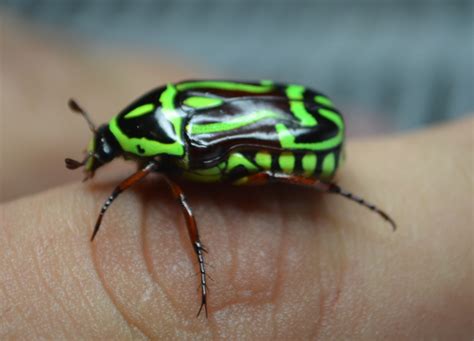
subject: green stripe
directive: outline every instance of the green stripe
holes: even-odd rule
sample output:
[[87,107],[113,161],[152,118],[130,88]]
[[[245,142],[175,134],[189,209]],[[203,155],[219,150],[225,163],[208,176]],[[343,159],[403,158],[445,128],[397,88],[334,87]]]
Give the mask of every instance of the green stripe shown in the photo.
[[162,92],[162,93],[159,99],[160,103],[161,103],[162,111],[166,119],[170,121],[173,125],[176,136],[175,137],[176,141],[182,143],[181,138],[182,118],[175,109],[174,100],[177,94],[177,90],[173,84],[168,84],[166,90]]
[[176,87],[172,84],[168,84],[166,89],[161,93],[159,100],[161,104],[163,109],[167,111],[175,111],[174,99],[177,93],[177,91]]
[[329,107],[333,107],[333,103],[332,102],[329,98],[322,96],[315,96],[314,100],[318,103],[322,104]]
[[176,142],[169,144],[161,143],[157,141],[151,140],[144,138],[131,138],[127,136],[123,133],[118,125],[117,116],[109,122],[109,127],[113,135],[115,136],[121,147],[125,151],[137,155],[138,146],[145,151],[139,154],[141,156],[154,156],[160,154],[166,154],[180,156],[184,155],[184,149],[183,145],[178,142]]
[[145,104],[138,107],[127,113],[124,117],[126,119],[128,119],[141,116],[146,114],[154,110],[154,105],[152,104]]
[[331,175],[334,173],[335,169],[335,157],[334,153],[327,154],[323,161],[322,168],[322,176],[327,178],[332,176]]
[[268,152],[261,151],[256,154],[255,159],[256,164],[263,169],[268,170],[272,169],[271,168],[272,160],[271,154]]
[[267,81],[263,82],[263,84],[259,85],[250,84],[234,82],[218,81],[197,81],[195,82],[188,82],[177,84],[176,86],[179,91],[184,91],[192,89],[201,88],[211,88],[213,89],[241,91],[255,93],[265,93],[270,91],[274,89],[273,85]]
[[273,81],[271,80],[261,80],[260,83],[261,85],[268,86],[273,86]]
[[234,118],[225,122],[220,122],[205,124],[192,124],[188,125],[187,130],[191,132],[191,134],[197,135],[202,134],[209,134],[211,133],[227,131],[240,128],[241,127],[252,124],[261,120],[268,118],[275,118],[281,116],[274,112],[267,110],[256,111],[256,112]]
[[198,109],[213,107],[221,105],[223,102],[223,100],[216,98],[193,96],[194,97],[189,97],[184,100],[183,103],[188,106],[193,108]]
[[[317,125],[317,122],[313,115],[312,115],[306,110],[304,101],[303,101],[303,96],[305,89],[305,87],[298,85],[289,85],[286,89],[286,94],[290,101],[290,109],[295,116],[300,120],[303,126],[313,126]],[[291,101],[292,99],[297,101]]]
[[206,169],[200,169],[189,171],[183,172],[183,175],[186,179],[195,181],[204,182],[216,182],[222,180],[223,171],[227,163],[223,162],[216,166]]
[[[161,154],[166,154],[178,156],[184,156],[184,147],[181,141],[181,123],[182,119],[174,108],[174,99],[177,93],[176,88],[170,83],[161,95],[159,99],[162,107],[162,111],[165,117],[173,124],[176,135],[175,137],[176,142],[167,144],[145,138],[131,138],[123,133],[118,124],[118,117],[113,118],[109,123],[109,128],[117,140],[124,151],[137,155],[144,156],[153,156]],[[138,153],[138,149],[145,151],[142,153]]]
[[304,171],[304,175],[309,176],[313,174],[316,168],[317,159],[316,154],[310,153],[309,153],[305,155],[304,156],[302,160],[302,166]]
[[318,151],[324,150],[336,147],[342,143],[344,135],[344,123],[341,117],[336,113],[330,110],[324,109],[318,109],[319,113],[326,118],[333,122],[338,128],[338,132],[335,136],[324,141],[316,142],[303,143],[299,143],[295,142],[295,138],[284,124],[280,123],[276,125],[276,129],[279,136],[280,142],[282,147],[288,149],[298,149]]
[[283,152],[279,157],[279,165],[283,172],[289,174],[293,172],[295,164],[295,156],[290,152]]
[[226,172],[230,172],[235,168],[239,166],[242,166],[250,172],[258,170],[257,169],[257,167],[240,153],[232,153],[229,157],[227,163]]

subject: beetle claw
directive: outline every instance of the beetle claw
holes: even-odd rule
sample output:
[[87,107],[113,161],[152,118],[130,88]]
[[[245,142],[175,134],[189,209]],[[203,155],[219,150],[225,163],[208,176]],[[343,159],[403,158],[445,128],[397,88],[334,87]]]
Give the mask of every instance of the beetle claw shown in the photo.
[[196,316],[196,317],[200,317],[199,316],[204,306],[205,316],[207,319],[208,317],[208,312],[207,305],[206,296],[203,296],[202,299],[202,301],[198,312]]

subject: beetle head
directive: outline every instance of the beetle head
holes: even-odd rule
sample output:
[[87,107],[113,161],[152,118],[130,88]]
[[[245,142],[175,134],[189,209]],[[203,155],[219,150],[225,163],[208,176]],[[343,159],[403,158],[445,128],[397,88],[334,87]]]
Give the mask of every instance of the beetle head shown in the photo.
[[90,141],[87,150],[85,158],[81,161],[77,161],[72,159],[66,158],[65,161],[67,169],[75,169],[84,166],[86,175],[85,180],[93,177],[96,170],[103,165],[113,160],[113,159],[121,154],[121,148],[113,135],[109,129],[108,124],[103,124],[97,129],[87,113],[72,99],[69,102],[69,106],[71,110],[82,115],[86,120],[90,129],[93,133],[93,137]]

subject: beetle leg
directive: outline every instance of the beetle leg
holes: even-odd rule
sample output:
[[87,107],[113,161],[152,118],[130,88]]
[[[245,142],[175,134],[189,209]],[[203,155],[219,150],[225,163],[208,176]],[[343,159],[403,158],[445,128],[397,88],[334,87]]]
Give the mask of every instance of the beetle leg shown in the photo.
[[197,316],[199,316],[204,306],[206,318],[208,317],[207,302],[207,290],[206,273],[204,257],[204,252],[207,252],[200,240],[197,225],[193,213],[180,186],[167,177],[164,177],[175,197],[177,199],[185,218],[189,236],[198,260],[201,277],[201,304]]
[[128,188],[142,179],[155,169],[156,166],[155,163],[149,163],[143,168],[139,170],[124,180],[116,187],[108,198],[105,202],[102,207],[99,215],[97,219],[91,239],[93,241],[99,229],[104,215],[107,210],[112,203],[118,196],[121,193]]
[[338,194],[363,206],[380,215],[385,220],[391,224],[394,231],[396,228],[396,224],[392,218],[385,212],[374,205],[355,195],[342,189],[336,183],[327,183],[317,179],[294,175],[290,175],[282,173],[278,173],[269,171],[258,173],[245,177],[234,182],[236,184],[242,184],[255,185],[264,184],[270,182],[276,182],[315,187],[319,190],[330,193]]

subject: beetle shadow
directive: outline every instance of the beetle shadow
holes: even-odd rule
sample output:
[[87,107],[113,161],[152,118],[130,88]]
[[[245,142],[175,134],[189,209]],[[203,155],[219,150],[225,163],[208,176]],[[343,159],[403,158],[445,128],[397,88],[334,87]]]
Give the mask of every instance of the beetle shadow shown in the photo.
[[[186,196],[188,203],[195,213],[205,211],[212,215],[213,211],[226,212],[233,212],[232,215],[239,214],[249,217],[256,216],[260,217],[264,216],[270,218],[278,214],[283,216],[285,220],[293,221],[290,215],[298,215],[298,221],[315,222],[311,224],[304,224],[314,228],[319,225],[317,223],[323,215],[330,218],[325,198],[329,195],[314,188],[280,183],[273,183],[256,186],[237,186],[229,184],[215,183],[197,183],[184,180],[178,182]],[[175,204],[171,191],[165,182],[161,177],[152,174],[127,190],[127,192],[133,192],[142,203],[150,202],[155,200],[160,201],[167,206]],[[112,180],[104,179],[89,183],[88,189],[94,193],[103,192],[107,193],[102,200],[106,201],[107,197],[123,179],[116,178]],[[303,223],[299,224],[291,228],[303,227]],[[115,200],[121,200],[123,194]],[[196,217],[199,225],[199,213]],[[228,218],[232,214],[223,214]]]
[[[307,226],[313,227],[325,210],[324,197],[327,195],[315,189],[302,186],[297,186],[286,184],[271,183],[271,184],[256,186],[235,186],[227,184],[201,184],[197,183],[183,182],[183,190],[188,196],[190,205],[198,204],[206,209],[214,209],[226,213],[224,217],[238,217],[244,215],[247,217],[269,217],[266,219],[282,219],[288,222],[316,222],[313,224],[292,224],[291,228],[303,228]],[[292,219],[291,215],[297,215],[298,219]],[[231,225],[238,225],[234,220]],[[255,225],[262,225],[257,220]]]

